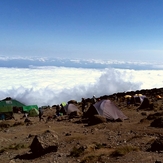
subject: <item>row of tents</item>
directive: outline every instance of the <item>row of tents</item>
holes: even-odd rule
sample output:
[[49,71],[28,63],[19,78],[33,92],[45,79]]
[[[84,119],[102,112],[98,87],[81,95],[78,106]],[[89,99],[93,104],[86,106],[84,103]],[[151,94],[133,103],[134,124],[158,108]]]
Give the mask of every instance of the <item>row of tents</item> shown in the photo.
[[[133,96],[129,95],[125,95],[124,97],[127,101],[127,105],[134,104],[134,105],[138,105],[140,107],[136,108],[139,110],[144,109],[151,109],[152,110],[153,109],[153,105],[151,104],[150,103],[149,99],[144,95],[140,94],[136,94]],[[161,99],[161,95],[160,98],[158,99]]]
[[[114,104],[114,102],[108,99],[104,99],[97,101],[95,104],[91,105],[85,113],[84,116],[88,118],[93,116],[93,115],[97,114],[104,117],[109,120],[117,120],[119,119],[124,120],[129,118]],[[130,100],[130,104],[139,104],[139,105],[138,109],[142,109],[149,108],[151,109],[150,103],[148,99],[145,95],[139,94],[137,94],[133,96],[127,95],[125,95],[125,98]],[[65,102],[63,106],[65,114],[69,115],[70,114],[73,112],[81,112],[75,104],[65,104]]]
[[[120,109],[114,104],[114,102],[108,99],[103,99],[99,101],[89,107],[85,114],[86,117],[90,117],[96,114],[98,114],[104,117],[109,120],[115,120],[120,119],[125,120],[123,119],[128,119],[128,117],[124,115]],[[27,106],[23,104],[16,100],[10,98],[6,98],[6,99],[0,101],[0,119],[5,118],[1,115],[10,116],[14,113],[21,112],[28,112],[29,114],[29,116],[37,116],[39,113],[38,109],[39,109],[37,105],[29,105]],[[140,106],[139,109],[141,109],[143,107],[149,107],[149,100],[144,96],[140,94],[133,96],[127,95],[124,97],[130,100],[130,104],[133,102],[140,102]],[[76,105],[71,103],[67,103],[63,102],[62,104],[64,112],[64,114],[70,115],[73,112],[80,112],[80,110]]]
[[26,105],[16,100],[9,97],[7,97],[7,98],[0,101],[0,120],[7,119],[11,119],[13,117],[13,113],[17,113],[19,112],[23,113],[27,112],[30,116],[37,116],[39,113],[38,109],[39,109],[37,105]]
[[[123,113],[111,100],[107,99],[106,100],[102,100],[98,101],[94,104],[92,104],[84,114],[85,119],[86,118],[90,118],[95,115],[97,114],[104,117],[109,120],[115,120],[119,119],[124,120],[129,118],[123,114]],[[74,112],[80,112],[80,110],[75,104],[69,103],[70,104],[66,104],[62,107],[64,108],[64,113],[67,115],[69,115]]]

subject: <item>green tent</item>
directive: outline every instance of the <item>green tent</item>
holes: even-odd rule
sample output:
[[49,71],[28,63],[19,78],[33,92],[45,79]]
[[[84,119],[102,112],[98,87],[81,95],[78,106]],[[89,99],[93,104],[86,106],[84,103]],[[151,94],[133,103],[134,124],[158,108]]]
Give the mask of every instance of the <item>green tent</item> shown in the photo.
[[67,103],[65,102],[63,102],[61,103],[63,107],[66,106]]
[[14,109],[19,108],[20,111],[20,107],[21,108],[26,105],[24,105],[24,104],[16,100],[9,97],[7,97],[7,98],[0,101],[0,113],[3,112],[3,113],[6,112],[14,112]]
[[30,112],[31,109],[37,109],[38,111],[38,106],[36,105],[30,105],[26,106],[23,106],[23,111],[26,112]]
[[13,112],[13,108],[10,104],[9,106],[0,106],[0,113],[4,113]]
[[39,111],[35,108],[31,109],[29,112],[29,116],[34,117],[39,115]]

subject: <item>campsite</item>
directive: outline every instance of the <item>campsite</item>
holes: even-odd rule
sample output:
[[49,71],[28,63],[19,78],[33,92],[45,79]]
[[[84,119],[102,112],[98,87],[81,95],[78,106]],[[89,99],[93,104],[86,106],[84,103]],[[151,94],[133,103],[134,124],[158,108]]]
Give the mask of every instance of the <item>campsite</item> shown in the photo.
[[[42,119],[39,118],[39,109],[37,104],[27,106],[16,100],[11,98],[7,98],[0,101],[0,162],[7,163],[27,163],[31,162],[36,163],[111,163],[163,163],[163,98],[163,88],[155,88],[153,89],[141,90],[126,92],[120,92],[110,95],[104,95],[96,98],[96,102],[92,103],[91,99],[92,97],[85,99],[84,113],[82,112],[83,108],[82,101],[76,101],[72,99],[67,102],[63,102],[62,105],[58,104],[51,106],[43,107],[43,112]],[[28,118],[23,115],[28,112]]]

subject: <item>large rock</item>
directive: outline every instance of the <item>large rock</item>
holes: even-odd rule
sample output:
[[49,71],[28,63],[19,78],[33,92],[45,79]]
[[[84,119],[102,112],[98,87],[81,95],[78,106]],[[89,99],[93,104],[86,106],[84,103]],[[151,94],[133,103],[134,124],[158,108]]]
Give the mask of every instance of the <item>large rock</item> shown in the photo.
[[58,148],[58,138],[57,134],[53,131],[48,130],[43,133],[39,135],[36,135],[34,138],[30,147],[33,154],[37,155],[41,155],[47,153],[56,151],[54,152],[56,152]]
[[148,120],[153,120],[161,117],[162,115],[163,117],[163,112],[156,112],[158,113],[151,114],[150,113],[147,117]]
[[152,122],[151,122],[150,126],[153,127],[163,128],[163,117],[161,117],[156,119]]
[[69,115],[69,119],[76,118],[78,118],[82,116],[82,113],[79,111],[73,111],[75,112],[71,112]]
[[96,114],[94,115],[89,119],[89,123],[87,124],[91,125],[95,125],[101,123],[107,122],[107,119],[104,117]]
[[163,139],[161,138],[162,139],[157,139],[151,144],[151,148],[148,150],[154,152],[159,151],[157,152],[163,151]]
[[77,104],[77,101],[75,100],[72,100],[68,101],[68,104]]

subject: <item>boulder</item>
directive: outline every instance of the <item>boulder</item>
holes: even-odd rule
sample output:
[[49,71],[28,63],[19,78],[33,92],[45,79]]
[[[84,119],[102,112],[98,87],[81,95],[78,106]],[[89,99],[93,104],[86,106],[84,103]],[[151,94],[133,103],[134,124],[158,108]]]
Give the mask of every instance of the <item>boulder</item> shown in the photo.
[[150,126],[153,127],[163,128],[163,117],[161,117],[156,119],[152,122],[151,122]]
[[107,119],[104,117],[96,114],[92,116],[89,120],[89,125],[95,125],[101,123],[107,122]]
[[81,117],[82,115],[82,113],[77,111],[73,111],[75,112],[71,112],[69,115],[69,119]]
[[154,152],[159,151],[157,152],[163,151],[163,139],[157,139],[151,144],[151,148],[148,150]]
[[71,100],[66,103],[70,104],[77,104],[77,101],[75,100]]
[[163,117],[163,112],[156,112],[158,113],[151,114],[150,113],[147,117],[148,120],[153,120],[161,117],[162,115]]
[[36,155],[40,155],[51,152],[56,152],[58,148],[58,138],[57,134],[53,131],[48,130],[43,133],[35,136],[31,144],[30,148],[32,153]]

